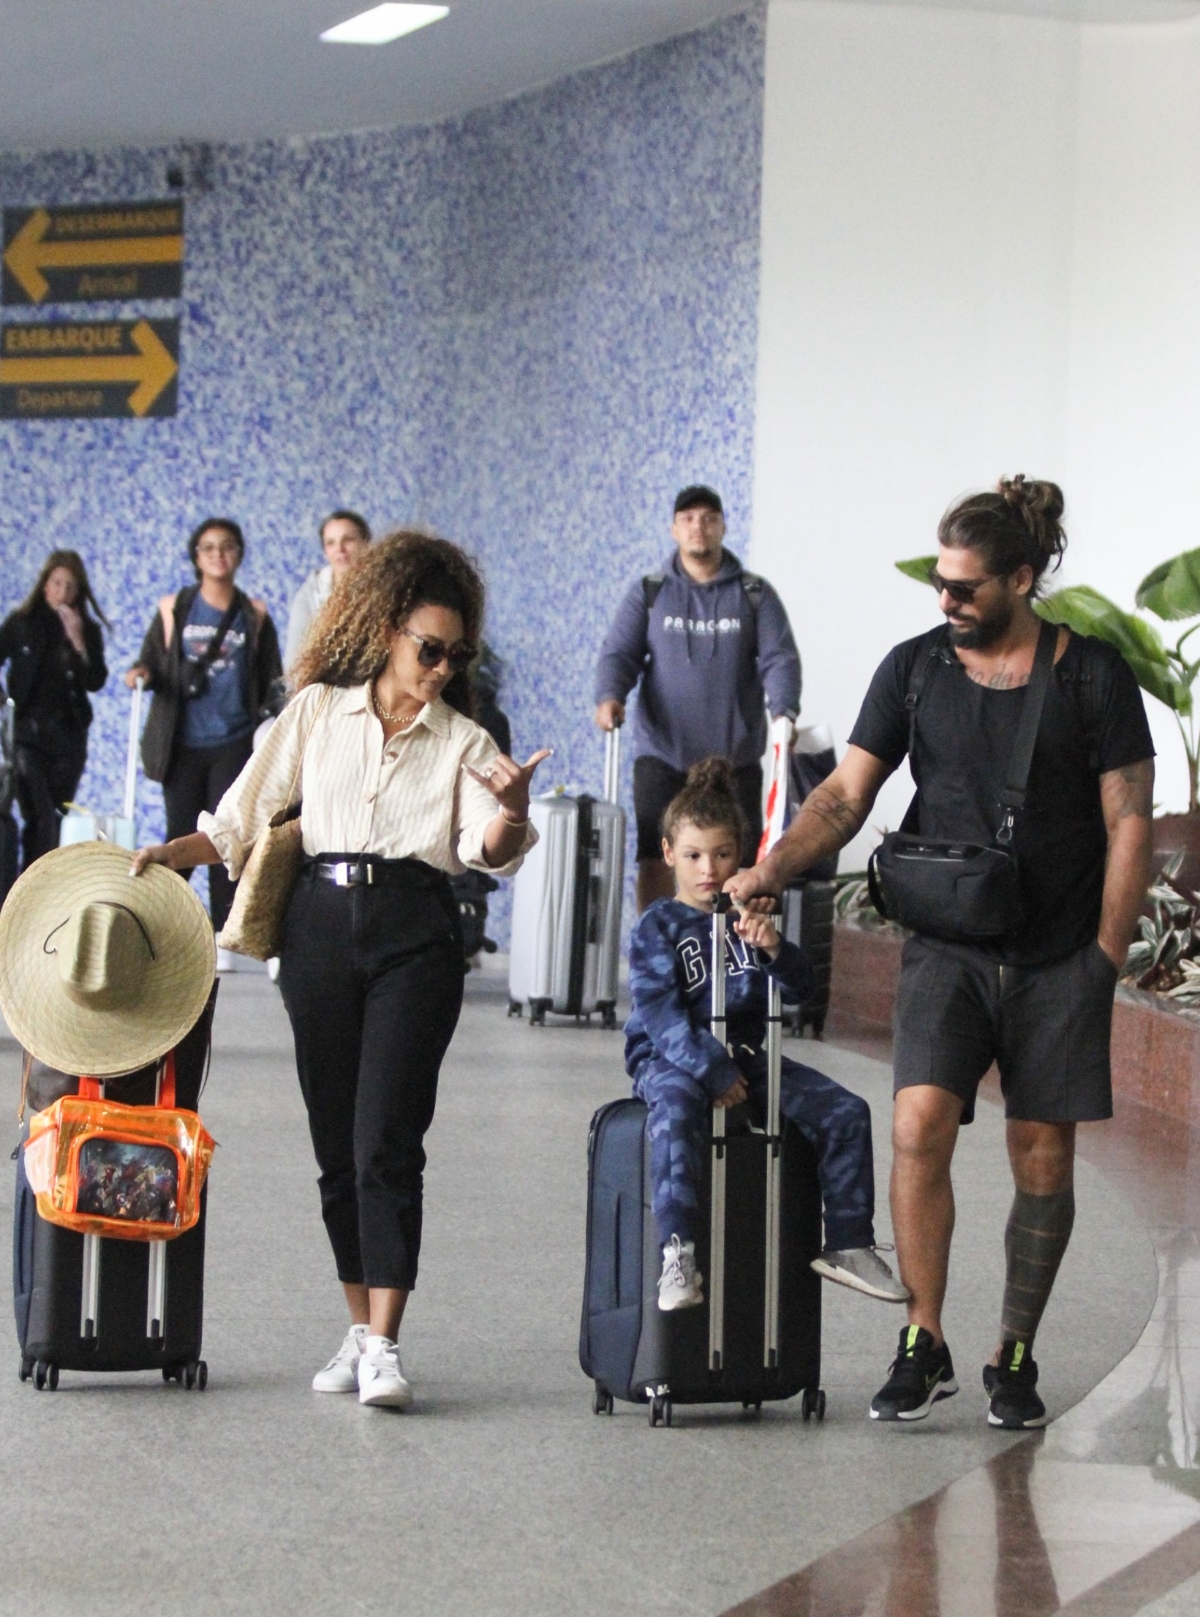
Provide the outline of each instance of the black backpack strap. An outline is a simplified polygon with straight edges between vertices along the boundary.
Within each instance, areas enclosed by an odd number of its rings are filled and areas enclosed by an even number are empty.
[[[910,674],[905,696],[905,705],[909,721],[909,740],[908,755],[911,763],[915,751],[917,706],[931,672],[936,663],[942,660],[948,632],[944,628],[938,631],[925,656],[916,658]]]
[[[1011,842],[1015,812],[1024,807],[1029,776],[1037,734],[1052,673],[1059,626],[1042,621],[1031,674],[1007,772],[1007,783],[1001,795],[1004,818],[996,840],[1003,845]]]
[[[660,571],[644,575],[642,582],[643,603],[648,614],[652,608],[665,582],[665,574]]]
[[[759,575],[743,570],[741,577],[741,584],[752,614],[756,617],[760,600],[765,586],[765,580]]]

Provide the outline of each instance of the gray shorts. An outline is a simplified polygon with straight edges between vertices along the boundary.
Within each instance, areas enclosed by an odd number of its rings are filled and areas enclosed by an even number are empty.
[[[1064,959],[1033,967],[1005,965],[977,948],[914,936],[905,942],[894,1020],[894,1089],[927,1084],[951,1091],[964,1101],[962,1124],[973,1120],[977,1086],[994,1060],[998,1065],[1008,1118],[1054,1122],[1103,1120],[1112,1116],[1110,1049],[1112,1010],[1118,972],[1096,941]]]

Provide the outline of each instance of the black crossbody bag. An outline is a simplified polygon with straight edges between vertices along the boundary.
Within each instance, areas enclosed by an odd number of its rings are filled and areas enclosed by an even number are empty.
[[[953,840],[937,840],[914,834],[918,813],[918,798],[914,797],[901,831],[887,834],[869,859],[868,878],[871,900],[882,916],[913,932],[953,942],[982,943],[1010,936],[1020,928],[1024,914],[1017,862],[1012,846],[1015,815],[1024,808],[1034,747],[1051,675],[1057,640],[1057,627],[1043,622],[1000,802],[1002,817],[992,843],[986,846]],[[913,674],[906,697],[910,728],[909,757],[914,757],[918,702],[933,663],[944,643],[941,639]]]

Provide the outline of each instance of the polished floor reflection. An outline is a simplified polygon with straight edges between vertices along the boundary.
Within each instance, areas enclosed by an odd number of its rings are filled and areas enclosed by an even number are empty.
[[[726,1617],[1051,1617],[1134,1617],[1200,1572],[1200,1176],[1200,1138],[1146,1108],[1126,1104],[1113,1123],[1080,1129],[1080,1151],[1122,1190],[1151,1231],[1159,1268],[1158,1300],[1137,1346],[1090,1394],[1053,1425],[733,1609]]]

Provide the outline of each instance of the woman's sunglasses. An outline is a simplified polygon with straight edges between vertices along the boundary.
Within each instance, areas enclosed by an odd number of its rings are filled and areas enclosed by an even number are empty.
[[[424,637],[404,628],[403,633],[418,644],[417,658],[422,667],[433,669],[445,661],[455,675],[465,670],[477,656],[477,648],[464,644],[448,647],[441,640]]]
[[[970,583],[944,579],[934,567],[929,569],[928,580],[938,594],[947,593],[953,601],[959,604],[972,604],[977,591],[994,580],[989,578]]]

